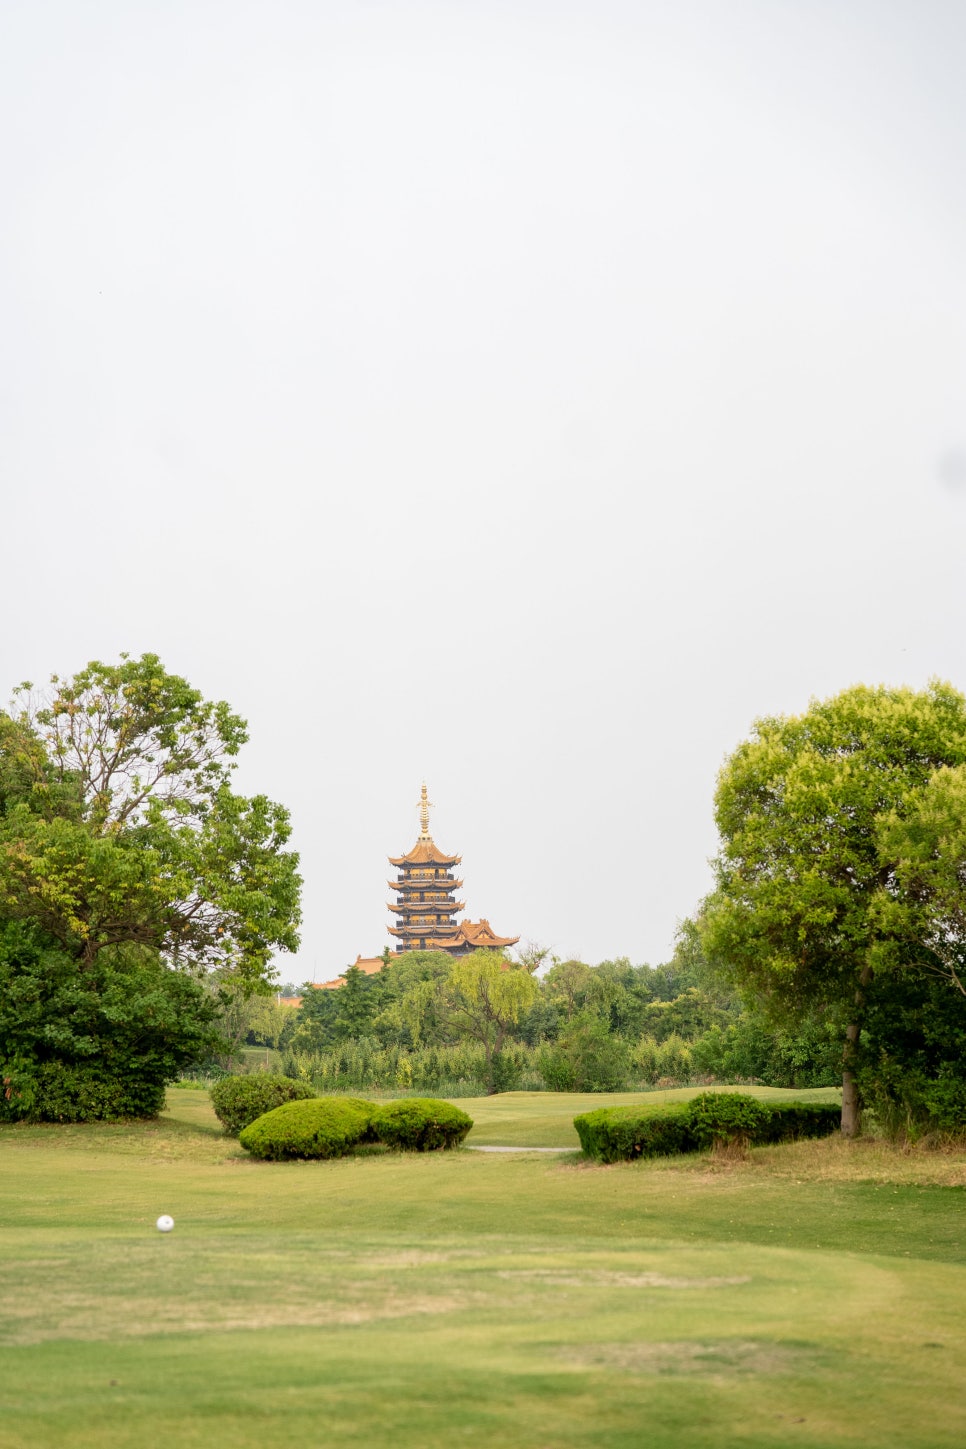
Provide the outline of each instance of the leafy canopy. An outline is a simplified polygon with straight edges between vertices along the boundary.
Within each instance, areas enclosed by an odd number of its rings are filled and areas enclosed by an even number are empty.
[[[820,1011],[837,1026],[843,1050],[843,1129],[854,1130],[859,1106],[854,1077],[868,989],[873,979],[936,964],[939,936],[957,928],[947,897],[943,915],[941,883],[949,884],[948,867],[938,867],[952,826],[926,832],[926,803],[938,810],[942,797],[958,821],[960,848],[966,844],[966,795],[948,790],[966,762],[966,699],[950,686],[936,681],[926,691],[858,686],[812,706],[801,716],[764,718],[721,769],[716,798],[716,818],[721,838],[716,891],[707,904],[703,923],[707,951],[749,995],[765,1001],[776,1019],[803,1023]]]
[[[0,917],[34,922],[67,952],[90,964],[105,947],[136,945],[159,949],[173,964],[228,971],[251,988],[264,979],[274,949],[296,949],[300,884],[297,856],[284,848],[291,834],[287,811],[264,796],[245,798],[232,792],[230,781],[237,753],[247,738],[246,725],[225,703],[207,701],[181,677],[167,673],[155,654],[112,664],[94,661],[71,678],[51,677],[49,688],[37,692],[27,683],[17,691],[11,713],[0,715]]]

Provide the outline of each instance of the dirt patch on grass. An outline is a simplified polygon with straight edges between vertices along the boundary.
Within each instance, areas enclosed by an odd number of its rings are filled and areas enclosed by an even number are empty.
[[[129,1299],[105,1297],[93,1302],[88,1296],[65,1294],[38,1305],[26,1304],[7,1309],[0,1324],[0,1344],[25,1346],[57,1340],[100,1341],[144,1338],[176,1333],[214,1333],[290,1327],[354,1326],[407,1317],[454,1313],[489,1301],[485,1295],[443,1293],[405,1294],[391,1293],[361,1297],[351,1302],[315,1298],[299,1301],[220,1303],[212,1297],[202,1303],[167,1297],[141,1298],[134,1304]]]
[[[751,1281],[750,1275],[696,1277],[672,1276],[654,1272],[633,1273],[604,1270],[520,1270],[499,1270],[496,1276],[505,1279],[529,1279],[552,1285],[581,1286],[676,1289],[691,1290],[743,1285]]]
[[[807,1352],[785,1345],[752,1341],[725,1340],[717,1342],[699,1342],[689,1341],[606,1343],[575,1345],[560,1349],[560,1358],[579,1367],[604,1367],[627,1373],[673,1376],[731,1376],[751,1374],[780,1374],[800,1369]]]

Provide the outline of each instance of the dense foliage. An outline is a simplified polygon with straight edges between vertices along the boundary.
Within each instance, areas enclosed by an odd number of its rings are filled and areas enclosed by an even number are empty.
[[[963,871],[966,848],[966,698],[947,685],[935,683],[926,691],[857,687],[812,705],[802,716],[764,718],[721,770],[716,798],[716,817],[721,838],[717,890],[706,905],[704,920],[706,949],[745,995],[762,1004],[775,1022],[797,1031],[821,1018],[837,1039],[843,1065],[843,1131],[858,1131],[871,1006],[931,974],[947,984],[946,1007],[958,1009],[966,944]]]
[[[263,1114],[240,1130],[239,1143],[254,1156],[265,1160],[318,1159],[342,1156],[364,1142],[379,1142],[396,1150],[429,1151],[459,1147],[474,1123],[468,1115],[446,1101],[410,1098],[378,1105],[360,1098],[328,1098],[289,1101]]]
[[[675,1103],[656,1108],[629,1107],[605,1108],[575,1117],[574,1123],[584,1152],[602,1162],[613,1162],[691,1152],[714,1146],[753,1145],[828,1135],[838,1128],[839,1107],[831,1104],[761,1102],[750,1096],[734,1093],[705,1093],[686,1103]]]
[[[34,927],[10,921],[0,931],[0,1120],[57,1121],[109,1120],[156,1115],[163,1105],[165,1084],[216,1047],[218,1004],[203,984],[183,972],[172,971],[150,950],[133,946],[105,948],[81,970],[76,959]]]
[[[794,1029],[777,1027],[746,1006],[730,985],[723,985],[703,956],[697,927],[684,923],[671,961],[658,967],[634,966],[625,960],[589,963],[553,960],[544,977],[533,976],[523,965],[509,971],[491,962],[484,969],[498,972],[526,997],[490,1047],[455,1008],[451,984],[454,963],[443,953],[414,952],[388,960],[384,970],[370,977],[350,967],[339,990],[319,991],[305,985],[300,1008],[277,1006],[288,1018],[279,1036],[252,1029],[248,1041],[278,1048],[274,1059],[284,1072],[322,1091],[409,1091],[450,1097],[508,1090],[612,1091],[628,1087],[669,1086],[718,1081],[765,1081],[772,1085],[798,1087],[834,1084],[841,1067],[834,1040],[819,1016]]]
[[[367,1138],[374,1109],[372,1105],[338,1098],[313,1099],[287,1102],[263,1115],[242,1129],[239,1138],[242,1147],[256,1157],[264,1160],[321,1159],[342,1156]]]
[[[432,1099],[406,1098],[387,1103],[377,1109],[372,1120],[372,1129],[376,1139],[391,1147],[404,1150],[423,1151],[454,1148],[462,1142],[473,1125],[472,1119],[465,1112],[445,1101]]]
[[[247,737],[245,723],[223,703],[209,702],[149,654],[110,665],[95,661],[71,678],[52,677],[48,690],[21,685],[11,713],[0,712],[0,936],[4,940],[0,1004],[0,1069],[5,1083],[0,1111],[8,1115],[69,1120],[154,1114],[162,1103],[164,1083],[225,1045],[215,1029],[233,1000],[267,990],[273,952],[296,947],[300,886],[296,856],[284,848],[290,833],[287,812],[263,796],[241,797],[230,788],[235,756]]]
[[[245,1127],[262,1115],[288,1101],[313,1097],[313,1091],[305,1084],[283,1075],[266,1073],[227,1075],[213,1084],[210,1090],[210,1099],[216,1115],[228,1133],[236,1135]]]

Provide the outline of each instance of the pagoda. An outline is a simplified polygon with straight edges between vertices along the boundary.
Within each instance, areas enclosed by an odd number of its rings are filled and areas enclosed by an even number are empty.
[[[485,917],[478,922],[459,922],[455,919],[464,909],[464,902],[457,900],[455,895],[464,882],[456,878],[453,868],[461,862],[460,855],[448,855],[437,847],[429,832],[429,812],[431,805],[424,782],[419,803],[420,833],[415,845],[405,856],[389,858],[389,863],[400,871],[397,880],[388,882],[390,889],[396,891],[396,902],[388,904],[388,910],[397,917],[396,925],[388,928],[399,944],[396,949],[445,951],[455,956],[461,956],[478,949],[503,949],[516,943],[520,937],[502,938],[494,932]]]

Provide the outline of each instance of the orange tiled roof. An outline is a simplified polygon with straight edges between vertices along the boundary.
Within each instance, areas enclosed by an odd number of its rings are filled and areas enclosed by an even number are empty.
[[[520,937],[502,938],[495,933],[486,918],[481,918],[479,922],[468,921],[461,923],[461,935],[467,944],[476,948],[501,948],[513,945],[519,941]]]
[[[382,970],[385,963],[382,956],[362,958],[360,954],[352,965],[360,970],[364,975],[370,976],[378,973]],[[344,985],[344,976],[341,975],[333,980],[320,983],[312,983],[319,989],[334,989]],[[394,959],[401,953],[397,952],[390,952],[390,959]]]
[[[461,861],[461,856],[457,855],[450,856],[440,851],[432,840],[428,838],[418,840],[412,849],[405,855],[397,858],[389,857],[389,861],[393,866],[401,867],[407,864],[415,864],[452,865]]]
[[[465,946],[475,949],[501,949],[516,944],[520,937],[504,938],[497,936],[485,917],[478,922],[460,922],[455,932],[449,935],[439,934],[438,929],[432,934],[422,935],[418,928],[410,927],[405,930],[393,927],[387,929],[396,936],[411,935],[425,941],[425,949],[430,950],[436,948],[450,950]],[[427,932],[433,931],[433,927],[427,927]]]

